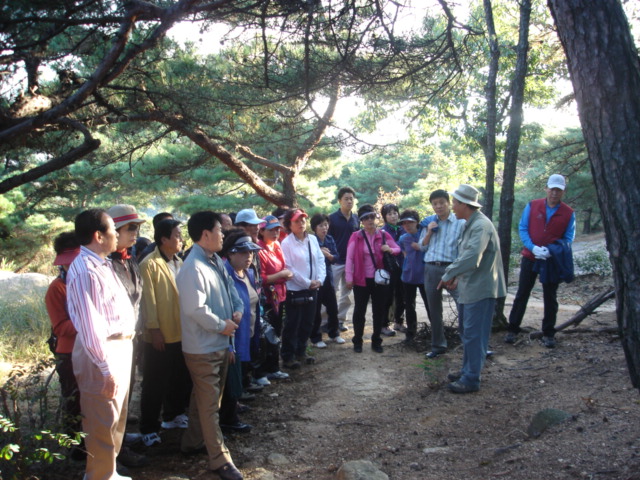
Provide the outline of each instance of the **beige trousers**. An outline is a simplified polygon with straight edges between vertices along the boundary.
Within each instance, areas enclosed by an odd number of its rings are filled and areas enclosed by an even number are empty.
[[[224,443],[223,435],[219,426],[219,417],[218,413],[226,378],[228,363],[228,350],[221,351],[205,354],[194,354],[184,353],[185,361],[191,376],[193,385],[189,408],[189,422],[187,430],[183,434],[181,448],[183,452],[189,452],[206,446],[209,458],[209,465],[212,470],[216,470],[226,463],[232,462],[229,451]]]
[[[116,472],[116,459],[121,447],[126,426],[127,410],[132,357],[132,340],[107,340],[105,347],[111,373],[115,380],[117,389],[115,398],[108,398],[101,394],[103,383],[103,375],[94,363],[90,360],[84,347],[77,336],[72,355],[74,372],[80,392],[81,409],[83,429],[86,434],[85,443],[88,454],[84,480],[109,480],[122,478]]]

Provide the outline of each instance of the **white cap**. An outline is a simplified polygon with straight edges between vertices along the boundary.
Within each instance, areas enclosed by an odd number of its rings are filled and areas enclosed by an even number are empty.
[[[547,187],[551,189],[554,188],[558,188],[565,191],[566,185],[565,179],[562,175],[558,174],[554,174],[549,177],[547,184]]]

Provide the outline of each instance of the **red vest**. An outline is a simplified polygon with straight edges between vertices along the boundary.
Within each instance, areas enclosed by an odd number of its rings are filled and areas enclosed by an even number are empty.
[[[562,202],[556,211],[551,217],[547,224],[546,217],[546,198],[541,198],[530,202],[530,208],[529,225],[528,229],[530,237],[534,245],[542,246],[546,246],[563,237],[569,224],[574,210],[566,204]],[[520,253],[531,260],[535,260],[533,253],[524,247]]]

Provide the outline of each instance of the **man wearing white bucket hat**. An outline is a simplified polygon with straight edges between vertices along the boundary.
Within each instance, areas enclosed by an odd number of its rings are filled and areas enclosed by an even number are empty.
[[[447,387],[454,393],[470,393],[479,390],[480,374],[486,357],[496,299],[506,296],[506,290],[498,234],[491,221],[478,209],[482,206],[478,203],[479,191],[472,186],[462,184],[453,194],[453,209],[457,218],[467,220],[461,236],[456,260],[447,267],[438,288],[458,289],[459,318],[460,332],[464,348],[462,369],[458,373],[448,375],[451,382]]]

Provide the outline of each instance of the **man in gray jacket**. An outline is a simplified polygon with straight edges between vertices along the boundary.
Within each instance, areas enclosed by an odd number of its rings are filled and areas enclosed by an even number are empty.
[[[459,321],[464,350],[462,368],[458,374],[449,374],[451,382],[448,387],[453,393],[471,393],[479,390],[480,374],[486,357],[496,299],[506,295],[506,289],[498,235],[491,221],[479,211],[478,190],[469,185],[460,185],[453,195],[453,208],[456,218],[466,220],[458,248],[458,256],[454,262],[447,267],[438,288],[459,289]]]
[[[238,327],[244,307],[231,278],[227,273],[220,258],[216,253],[221,250],[224,236],[222,232],[220,215],[204,210],[195,214],[188,220],[188,232],[194,243],[190,254],[185,261],[176,279],[179,295],[183,354],[193,382],[189,411],[189,425],[182,438],[181,450],[185,453],[196,453],[205,447],[209,457],[209,467],[223,480],[242,480],[243,476],[236,468],[226,447],[219,424],[218,412],[222,393],[225,383],[231,343],[230,339]]]

